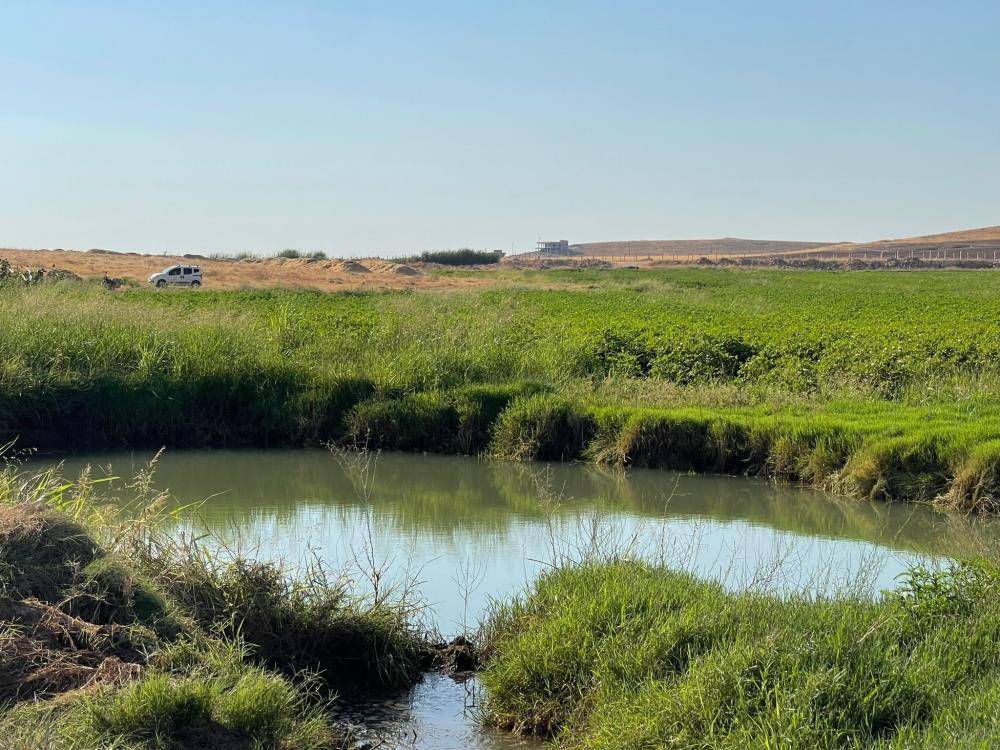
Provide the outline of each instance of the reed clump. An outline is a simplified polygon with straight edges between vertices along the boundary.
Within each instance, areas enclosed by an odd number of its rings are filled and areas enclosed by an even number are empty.
[[[397,689],[414,683],[431,657],[427,641],[413,623],[417,608],[394,599],[367,601],[352,596],[345,583],[334,578],[318,563],[293,577],[277,563],[252,560],[217,552],[211,553],[195,545],[166,542],[144,553],[144,566],[158,569],[157,583],[201,628],[229,639],[240,638],[252,647],[251,659],[292,678],[306,669],[318,673],[327,687],[343,695]]]

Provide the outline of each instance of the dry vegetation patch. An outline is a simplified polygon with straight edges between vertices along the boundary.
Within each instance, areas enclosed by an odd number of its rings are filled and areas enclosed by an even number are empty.
[[[0,705],[27,700],[48,699],[73,691],[120,684],[140,677],[145,661],[145,654],[132,640],[132,630],[120,625],[97,625],[67,614],[52,605],[33,599],[18,601],[0,597],[0,652]]]
[[[464,288],[494,283],[482,278],[446,277],[423,273],[414,264],[404,265],[381,259],[360,259],[328,260],[312,257],[289,258],[281,257],[208,258],[198,255],[152,255],[91,250],[87,251],[0,249],[0,258],[6,258],[14,267],[38,269],[67,278],[99,279],[104,277],[123,278],[142,285],[150,275],[174,264],[198,264],[203,270],[204,288],[225,290],[278,288],[311,289],[324,291]]]

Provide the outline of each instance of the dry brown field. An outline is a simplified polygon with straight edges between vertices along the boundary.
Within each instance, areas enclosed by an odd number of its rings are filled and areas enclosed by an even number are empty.
[[[19,267],[66,270],[85,278],[100,278],[104,275],[144,283],[150,275],[174,264],[200,265],[203,273],[203,286],[207,289],[223,289],[296,288],[326,291],[408,289],[424,289],[466,287],[489,283],[483,278],[448,278],[429,274],[422,264],[403,264],[377,259],[324,260],[269,258],[240,260],[207,258],[200,256],[153,255],[98,251],[0,249],[0,257]]]

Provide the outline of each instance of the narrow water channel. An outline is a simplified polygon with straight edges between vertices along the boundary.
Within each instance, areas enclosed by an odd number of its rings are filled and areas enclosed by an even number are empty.
[[[373,562],[395,583],[415,582],[428,607],[428,624],[448,636],[476,627],[492,600],[515,594],[555,559],[619,550],[648,556],[736,588],[757,586],[770,590],[832,591],[863,579],[873,592],[893,586],[899,574],[915,563],[935,563],[1000,539],[1000,523],[937,513],[919,506],[860,503],[744,478],[700,477],[653,471],[607,474],[585,466],[499,464],[454,457],[384,454],[364,464],[319,450],[279,451],[186,451],[163,454],[156,467],[155,486],[169,490],[181,507],[196,502],[176,522],[176,533],[198,534],[208,530],[227,543],[265,557],[280,558],[294,565],[315,555],[334,568],[350,570],[363,585],[365,568]],[[475,683],[463,684],[432,674],[412,691],[349,716],[400,738],[407,748],[524,748],[532,744],[478,727],[473,716],[479,700]],[[150,453],[105,453],[65,459],[65,472],[72,476],[90,464],[95,475],[129,476],[149,460]]]

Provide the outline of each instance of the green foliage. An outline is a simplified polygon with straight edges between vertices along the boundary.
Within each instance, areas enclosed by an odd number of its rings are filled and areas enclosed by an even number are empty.
[[[501,251],[479,251],[467,248],[453,250],[431,251],[422,252],[419,256],[414,256],[407,260],[443,264],[441,265],[462,266],[498,264],[504,255]]]
[[[208,292],[197,295],[158,295],[142,289],[109,296],[80,284],[3,288],[0,298],[0,440],[17,438],[30,447],[299,445],[335,441],[396,449],[473,453],[488,451],[503,458],[588,459],[611,464],[761,474],[871,498],[928,500],[972,511],[1000,508],[1000,278],[989,272],[829,273],[703,269],[623,271],[585,270],[547,272],[492,270],[498,285],[485,289],[426,293]]]
[[[26,285],[33,284],[38,284],[44,281],[46,277],[46,271],[42,268],[19,268],[14,266],[6,259],[0,257],[0,285],[18,283]],[[54,279],[59,279],[65,275],[61,272],[55,272],[49,275]]]
[[[940,571],[915,570],[899,591],[876,601],[847,595],[832,599],[779,598],[755,593],[732,593],[684,575],[636,562],[586,563],[554,571],[533,584],[526,597],[496,608],[483,630],[484,649],[490,659],[482,679],[488,690],[484,715],[491,724],[553,736],[561,747],[585,749],[786,747],[791,748],[897,748],[931,745],[932,736],[944,747],[965,747],[969,738],[997,734],[987,706],[997,709],[995,690],[980,698],[975,721],[965,720],[967,696],[1000,677],[1000,621],[995,592],[1000,576],[993,564],[972,563]]]
[[[75,740],[85,747],[107,747],[103,743],[121,741],[132,747],[270,747],[300,750],[345,747],[347,742],[334,731],[321,712],[322,704],[310,706],[305,695],[286,679],[236,661],[226,665],[226,669],[209,675],[194,675],[156,670],[119,690],[105,691],[61,716],[61,721],[75,727]]]
[[[496,457],[511,460],[572,460],[581,456],[595,429],[594,419],[586,411],[559,397],[537,395],[516,401],[500,415],[494,437],[493,453]]]
[[[304,252],[291,248],[283,249],[276,253],[276,257],[283,258],[294,259],[305,258],[317,260],[323,260],[327,259],[327,255],[322,251]]]
[[[177,610],[146,576],[138,572],[134,566],[113,555],[105,555],[88,564],[73,583],[72,598],[66,606],[72,613],[90,622],[111,623],[126,625],[136,623],[146,626],[164,638],[174,638],[184,630],[184,624]]]
[[[98,732],[115,736],[127,736],[137,734],[172,734],[186,727],[197,726],[210,720],[217,697],[210,682],[189,680],[176,680],[165,674],[160,674],[148,678],[127,687],[106,700],[88,704],[91,727]]]
[[[437,391],[406,394],[396,397],[382,397],[363,402],[354,407],[346,418],[346,439],[352,446],[360,448],[447,453],[477,454],[487,448],[495,425],[510,403],[521,395],[536,392],[540,387],[531,383],[516,383],[507,385],[468,386],[445,392]]]

